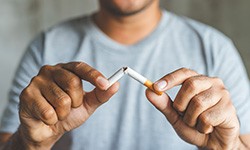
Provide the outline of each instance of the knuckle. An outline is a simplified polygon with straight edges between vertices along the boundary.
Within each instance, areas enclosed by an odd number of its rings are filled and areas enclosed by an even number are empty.
[[[26,87],[21,93],[19,97],[21,101],[25,101],[25,100],[33,95],[32,92],[32,90],[28,87]]]
[[[56,109],[57,115],[59,120],[61,121],[65,119],[66,119],[70,112],[65,110],[66,109]]]
[[[180,104],[176,102],[174,102],[173,105],[174,108],[180,112],[184,112],[185,110],[185,108]]]
[[[223,88],[222,94],[223,92],[223,97],[228,98],[226,99],[230,99],[230,94],[228,90],[224,89]]]
[[[202,126],[203,127],[199,127],[198,130],[200,133],[205,134],[206,134],[206,129]]]
[[[204,113],[199,116],[199,120],[204,124],[209,124],[210,118],[208,114],[206,113]]]
[[[58,97],[58,106],[61,107],[66,107],[71,105],[71,101],[70,97],[65,94],[64,94]]]
[[[214,79],[215,83],[216,83],[221,86],[224,86],[224,84],[223,80],[217,77],[212,78]]]
[[[43,82],[43,79],[39,76],[35,76],[31,79],[31,83],[38,84]]]
[[[82,68],[87,65],[85,64],[87,63],[82,62],[75,62],[74,69]]]
[[[225,102],[225,106],[224,106],[226,110],[233,111],[231,110],[235,110],[235,108],[231,100],[227,100],[229,101]]]
[[[24,108],[28,108],[26,107],[30,105],[30,103],[29,99],[28,101],[29,97],[27,97],[24,91],[19,95],[20,103],[19,101],[19,105],[18,108],[20,113]]]
[[[98,76],[100,76],[100,74],[97,70],[93,69],[92,69],[88,72],[88,76],[91,78],[94,78]]]
[[[66,64],[63,63],[59,63],[54,66],[56,67],[61,67]]]
[[[53,118],[54,114],[55,116],[55,111],[52,109],[45,109],[41,111],[41,117],[45,120],[51,120],[49,119]]]
[[[198,81],[192,78],[187,79],[184,83],[184,86],[186,90],[192,90],[190,91],[196,90],[196,89],[199,85]]]
[[[55,99],[53,100],[56,102],[56,106],[63,107],[67,106],[71,104],[71,99],[68,95],[63,92],[57,87],[53,87],[55,86],[51,87],[50,86],[50,90],[53,95]]]
[[[182,67],[180,70],[183,72],[189,72],[189,69],[185,67]]]
[[[203,109],[204,108],[204,104],[203,97],[199,96],[195,96],[192,100],[191,102],[194,107],[194,108],[199,109]]]
[[[176,75],[174,74],[170,74],[166,76],[169,78],[165,78],[165,79],[168,84],[171,80],[171,82],[175,82],[177,79]]]
[[[183,73],[184,74],[188,76],[191,76],[195,74],[195,72],[194,71],[184,67],[180,69]]]
[[[52,66],[48,65],[45,65],[41,67],[40,72],[40,73],[44,73],[48,71],[52,70]]]
[[[81,86],[81,84],[82,84],[80,79],[77,77],[72,77],[72,79],[71,77],[67,83],[69,88],[72,89],[79,88],[77,87]]]
[[[69,126],[65,126],[64,129],[65,132],[69,132],[73,129]]]

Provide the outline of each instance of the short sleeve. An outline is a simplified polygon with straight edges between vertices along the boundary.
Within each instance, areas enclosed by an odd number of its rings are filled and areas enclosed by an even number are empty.
[[[239,54],[232,41],[231,41],[227,39],[222,41],[220,44],[221,45],[219,51],[214,53],[214,75],[220,77],[223,81],[227,89],[230,93],[231,99],[237,111],[237,115],[239,119],[240,125],[240,133],[243,134],[250,134],[250,85],[248,76],[246,70]]]
[[[44,37],[42,33],[41,35],[34,40],[27,49],[22,58],[16,72],[8,97],[8,102],[3,114],[2,119],[0,125],[0,132],[10,133],[14,133],[17,129],[20,123],[19,118],[18,110],[19,104],[19,96],[21,92],[29,83],[32,77],[33,77],[37,74],[42,63],[42,55]]]

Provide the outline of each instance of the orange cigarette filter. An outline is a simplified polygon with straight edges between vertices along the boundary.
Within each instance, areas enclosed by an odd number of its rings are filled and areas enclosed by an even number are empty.
[[[153,84],[150,80],[148,80],[143,84],[158,95],[162,95],[164,93],[159,91],[158,91],[154,89]]]
[[[164,93],[159,91],[158,91],[153,88],[153,83],[149,80],[132,69],[128,67],[124,67],[124,72],[129,75],[129,76],[133,78],[139,82],[147,87],[158,95],[162,95]]]

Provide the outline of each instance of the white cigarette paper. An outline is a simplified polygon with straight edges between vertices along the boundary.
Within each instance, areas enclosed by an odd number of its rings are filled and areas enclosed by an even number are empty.
[[[116,72],[109,78],[108,79],[110,87],[112,85],[120,79],[122,78],[125,73],[124,70],[124,68],[119,69],[117,72]]]
[[[110,86],[114,84],[116,82],[121,78],[122,78],[124,74],[127,74],[134,79],[140,83],[144,85],[150,89],[154,92],[159,95],[162,95],[162,92],[161,92],[154,90],[153,85],[153,83],[145,77],[141,75],[132,69],[128,67],[124,67],[120,69],[115,73],[108,79],[110,83]]]
[[[146,84],[145,83],[147,80],[148,79],[138,73],[132,69],[128,67],[127,67],[125,71],[126,75],[127,73],[128,75],[142,84]]]

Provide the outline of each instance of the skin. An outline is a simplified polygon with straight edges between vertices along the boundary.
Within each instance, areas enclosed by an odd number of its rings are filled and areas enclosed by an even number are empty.
[[[50,149],[54,144],[65,132],[70,131],[83,124],[99,106],[107,101],[118,91],[119,83],[116,83],[110,87],[106,78],[99,72],[85,63],[79,62],[72,62],[65,64],[58,64],[54,66],[46,66],[42,67],[38,75],[33,78],[28,86],[23,91],[20,96],[20,109],[19,113],[21,124],[17,132],[13,134],[9,133],[0,133],[0,139],[2,149]],[[159,91],[166,91],[178,85],[182,86],[173,103],[167,94],[159,96],[149,90],[146,91],[146,95],[150,102],[164,114],[180,137],[187,142],[196,145],[202,149],[249,149],[250,135],[239,135],[239,122],[237,118],[235,109],[230,99],[229,93],[225,88],[223,83],[220,79],[203,76],[191,70],[183,68],[169,74],[162,78],[154,84],[154,88]],[[125,45],[129,45],[137,43],[151,33],[157,25],[161,17],[161,13],[158,0],[100,0],[100,9],[93,17],[94,20],[98,27],[113,40]],[[97,87],[93,91],[89,92],[84,91],[81,80],[87,81]],[[159,81],[165,81],[166,85],[163,89],[160,83],[165,83]]]
[[[166,75],[154,84],[154,89],[161,91],[166,91],[176,86],[181,85],[181,87],[173,102],[168,95],[164,93],[163,95],[159,96],[148,89],[145,94],[149,100],[158,110],[162,112],[173,127],[178,135],[185,141],[189,143],[197,146],[202,149],[249,149],[249,135],[240,135],[239,132],[240,127],[236,112],[231,100],[229,92],[226,89],[221,79],[204,76],[199,74],[192,70],[183,68]],[[159,86],[159,82],[166,83],[166,87]]]
[[[94,15],[94,20],[98,27],[107,35],[112,39],[117,42],[121,44],[128,45],[132,45],[140,41],[150,34],[156,27],[161,18],[161,11],[159,8],[159,2],[156,0],[100,0],[100,4],[101,6],[99,12]],[[116,7],[116,11],[120,10],[120,13],[116,13],[109,7]],[[131,13],[133,15],[127,15]],[[109,4],[112,6],[107,6]]]
[[[119,84],[117,83],[108,88],[109,84],[106,78],[98,71],[84,63],[78,62],[73,62],[65,64],[59,64],[55,66],[46,66],[42,67],[38,75],[33,78],[28,86],[23,91],[20,96],[20,108],[19,112],[21,124],[17,132],[11,140],[18,141],[15,139],[23,139],[17,144],[8,146],[16,146],[23,149],[50,149],[55,143],[65,132],[70,131],[83,124],[98,107],[109,99],[119,89]],[[82,88],[82,80],[88,81],[97,87],[92,92],[85,92]],[[6,147],[6,149],[12,149],[12,147]]]

